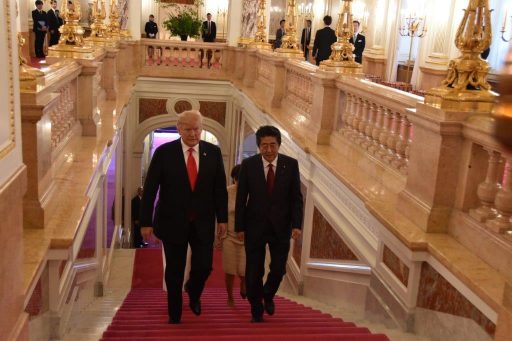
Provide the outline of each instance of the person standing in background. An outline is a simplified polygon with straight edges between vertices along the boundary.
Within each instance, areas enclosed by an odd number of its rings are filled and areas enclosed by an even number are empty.
[[[140,211],[140,205],[143,194],[143,188],[139,187],[137,191],[137,195],[132,199],[131,204],[131,212],[133,231],[133,235],[134,235],[133,239],[135,248],[140,248],[147,247],[149,243],[144,242],[141,234]]]
[[[60,12],[57,8],[58,5],[56,0],[51,0],[51,9],[47,12],[48,26],[50,33],[50,37],[49,46],[52,46],[58,44],[61,35],[59,29],[63,24],[63,20],[60,16]]]
[[[43,1],[37,0],[35,3],[36,9],[32,11],[33,29],[34,34],[35,32],[35,53],[37,58],[45,58],[44,49],[43,51],[45,37],[48,31],[48,23],[46,11],[42,10],[43,6]]]
[[[304,53],[304,57],[307,62],[309,58],[309,47],[311,39],[311,29],[312,21],[308,19],[306,22],[305,26],[302,31],[301,38],[301,49]]]
[[[282,39],[285,34],[286,34],[285,25],[286,21],[284,19],[280,21],[280,26],[278,30],[276,32],[276,38],[274,44],[274,49],[280,48],[282,44]]]
[[[313,49],[313,56],[315,57],[317,66],[320,65],[321,61],[329,59],[331,52],[331,47],[337,40],[334,30],[330,28],[332,21],[332,17],[327,15],[323,19],[325,26],[324,28],[317,31],[315,37]]]
[[[202,37],[204,42],[210,42],[212,43],[216,41],[216,23],[212,21],[212,17],[211,13],[207,13],[207,20],[203,22],[202,29]],[[211,61],[213,54],[212,50],[208,48],[207,53],[207,65],[209,69],[211,66]],[[201,49],[201,68],[203,64],[204,55],[204,51],[205,50]]]
[[[362,63],[362,58],[363,52],[365,48],[365,36],[361,34],[359,34],[360,24],[359,20],[358,22],[356,19],[353,23],[354,32],[354,36],[350,38],[349,42],[354,45],[354,61],[360,64]]]
[[[156,38],[158,31],[158,26],[154,21],[154,16],[152,13],[149,17],[149,21],[147,23],[146,21],[145,28],[146,38],[152,39],[156,39]]]

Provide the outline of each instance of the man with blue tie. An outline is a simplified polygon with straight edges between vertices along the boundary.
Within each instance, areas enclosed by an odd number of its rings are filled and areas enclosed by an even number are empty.
[[[360,64],[362,63],[362,58],[363,52],[365,48],[365,36],[359,33],[360,23],[356,19],[353,23],[354,32],[354,36],[350,38],[349,42],[353,44],[354,46],[354,61]]]
[[[32,11],[33,31],[35,35],[35,53],[37,58],[45,58],[44,50],[43,49],[44,45],[44,41],[48,30],[48,24],[46,11],[42,10],[43,6],[43,1],[37,0],[35,3],[36,9]]]

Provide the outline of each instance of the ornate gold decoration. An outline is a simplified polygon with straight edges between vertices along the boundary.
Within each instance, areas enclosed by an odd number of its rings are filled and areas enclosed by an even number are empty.
[[[23,56],[22,48],[25,44],[25,39],[20,31],[17,35],[18,45],[18,53],[19,71],[20,85],[20,89],[25,90],[35,90],[38,85],[42,85],[43,81],[44,72],[27,64],[27,60]]]
[[[456,34],[455,43],[462,55],[450,62],[447,76],[440,87],[429,90],[425,98],[425,103],[442,109],[479,112],[488,112],[492,111],[497,94],[489,90],[491,87],[487,81],[487,76],[489,69],[488,63],[480,58],[480,54],[490,46],[492,37],[489,4],[489,0],[470,0]]]
[[[109,37],[108,26],[103,22],[106,18],[106,7],[105,0],[93,0],[92,7],[92,13],[93,23],[91,27],[92,32],[90,37],[85,39],[86,41],[91,41],[94,45],[115,47],[117,44],[116,40]]]
[[[332,52],[329,59],[321,62],[320,67],[321,70],[332,71],[339,73],[358,75],[362,74],[362,69],[361,65],[355,62],[353,57],[354,45],[349,42],[354,33],[353,25],[352,4],[352,0],[341,0],[339,18],[336,29],[336,33],[338,38],[336,43],[331,46]]]
[[[406,83],[410,83],[409,79],[411,68],[415,63],[411,59],[414,40],[417,37],[421,39],[427,34],[426,19],[423,17],[418,17],[412,14],[405,18],[405,25],[402,25],[399,29],[399,34],[404,37],[410,37],[410,42],[408,58],[407,63]]]
[[[109,20],[110,22],[108,26],[109,35],[114,38],[120,39],[121,35],[120,23],[119,21],[120,15],[118,1],[116,0],[110,0],[110,7]]]
[[[58,44],[53,46],[48,49],[49,52],[48,57],[65,58],[94,59],[97,52],[92,46],[86,45],[83,36],[84,30],[79,23],[81,16],[81,8],[79,0],[73,0],[72,2],[62,1],[60,13],[64,19],[65,23],[59,30],[62,33]]]
[[[254,40],[250,43],[249,47],[254,47],[260,49],[271,49],[271,44],[267,43],[266,28],[266,17],[265,12],[266,0],[260,0],[259,5],[257,17],[257,31]]]
[[[12,48],[12,31],[11,27],[12,23],[11,18],[12,18],[10,5],[10,1],[4,1],[3,5],[4,7],[4,11],[7,15],[5,19],[7,28],[7,43],[6,41],[7,49],[6,53],[8,58],[9,82],[8,86],[9,92],[8,97],[9,133],[9,137],[7,141],[0,141],[0,159],[4,158],[7,155],[14,149],[16,144],[15,129],[15,101],[14,80]]]
[[[280,48],[276,49],[276,53],[284,54],[290,57],[295,58],[303,58],[303,52],[300,50],[299,45],[297,38],[297,15],[296,0],[288,0],[287,6],[286,23],[286,33],[282,39],[282,43]]]

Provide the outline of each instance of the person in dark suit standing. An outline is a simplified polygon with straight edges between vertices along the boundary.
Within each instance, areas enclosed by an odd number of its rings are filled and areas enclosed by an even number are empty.
[[[189,297],[189,307],[195,315],[201,315],[201,304],[200,299],[205,283],[211,272],[213,259],[213,248],[215,236],[215,221],[217,221],[217,235],[225,235],[228,217],[226,179],[221,151],[217,146],[200,140],[202,129],[202,116],[199,111],[187,111],[179,115],[177,126],[181,138],[157,148],[151,161],[145,182],[141,205],[141,233],[145,240],[151,239],[154,235],[162,241],[166,260],[165,277],[168,293],[168,302],[169,324],[180,324],[182,312],[182,291],[188,244],[192,250],[190,275],[185,287]],[[154,202],[159,189],[159,196],[153,220]]]
[[[290,244],[290,237],[295,239],[300,237],[303,215],[303,203],[300,185],[300,174],[297,160],[283,154],[278,153],[281,143],[281,135],[279,130],[272,126],[261,126],[256,133],[257,145],[261,153],[244,160],[241,165],[238,183],[235,213],[235,230],[240,240],[245,240],[246,260],[246,284],[247,296],[251,305],[252,322],[263,322],[263,311],[270,315],[274,315],[275,307],[273,299],[286,272],[286,265]],[[267,243],[269,246],[271,259],[270,270],[264,285],[262,281],[264,274],[265,253]]]
[[[215,22],[211,21],[212,17],[211,13],[207,13],[207,20],[203,22],[202,29],[202,33],[203,41],[206,42],[215,42],[216,40],[216,26]],[[211,66],[211,61],[213,53],[211,49],[207,49],[207,63],[209,69]],[[201,49],[201,68],[203,64],[204,54],[204,50]]]
[[[33,29],[34,34],[35,32],[35,53],[37,58],[45,58],[44,50],[43,49],[45,37],[47,33],[48,29],[48,23],[47,16],[46,12],[42,10],[43,5],[43,1],[37,0],[35,3],[36,9],[32,11]]]
[[[311,40],[311,29],[312,21],[308,19],[306,22],[305,26],[302,31],[301,38],[301,49],[304,53],[304,57],[306,61],[309,59],[309,47]]]
[[[158,31],[158,26],[154,21],[154,16],[152,13],[149,17],[149,21],[147,23],[146,21],[145,28],[146,38],[152,39],[156,39],[156,38]]]
[[[337,40],[336,34],[333,29],[329,28],[332,22],[332,17],[328,15],[323,18],[323,20],[325,27],[317,31],[315,37],[313,49],[313,55],[316,60],[316,65],[320,65],[321,61],[329,59],[331,52],[331,45],[335,43]]]
[[[361,34],[357,33],[359,32],[360,24],[358,20],[354,21],[353,20],[354,36],[350,38],[349,42],[354,45],[354,50],[355,62],[359,63],[360,65],[362,62],[362,55],[365,48],[365,36]]]
[[[285,34],[286,34],[285,25],[286,21],[284,19],[280,21],[280,26],[276,32],[276,38],[274,44],[274,49],[280,48],[282,44],[282,39]]]
[[[48,26],[50,33],[50,37],[49,46],[55,45],[59,43],[60,35],[59,29],[63,24],[63,20],[60,16],[59,10],[57,9],[57,5],[58,5],[56,0],[51,0],[51,9],[47,13]]]
[[[143,188],[139,187],[137,191],[137,195],[132,199],[131,204],[131,212],[133,231],[133,235],[134,235],[133,239],[135,248],[141,248],[146,247],[149,243],[144,242],[141,234],[140,213],[140,205],[143,194]]]

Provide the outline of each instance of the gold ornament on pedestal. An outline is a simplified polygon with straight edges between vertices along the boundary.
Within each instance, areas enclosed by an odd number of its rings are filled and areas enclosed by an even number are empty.
[[[119,18],[120,18],[118,2],[117,0],[111,0],[110,5],[109,22],[108,29],[110,37],[118,39],[121,37],[121,34]]]
[[[93,0],[92,7],[92,13],[93,23],[91,26],[91,37],[84,39],[87,41],[91,41],[93,44],[101,46],[107,46],[116,47],[116,41],[112,39],[109,36],[108,28],[104,21],[106,18],[106,7],[105,0]]]
[[[260,0],[258,12],[257,17],[257,31],[254,39],[249,46],[260,49],[271,49],[271,44],[267,42],[266,29],[266,17],[265,12],[266,0]]]
[[[331,46],[332,52],[330,58],[320,63],[320,69],[322,70],[354,75],[362,75],[362,69],[361,65],[355,62],[353,54],[354,49],[354,45],[349,42],[350,39],[354,34],[352,8],[352,0],[342,0],[340,5],[341,11],[339,14],[339,18],[336,30],[338,41]]]
[[[18,32],[17,34],[18,44],[19,70],[20,88],[23,90],[35,90],[38,84],[42,84],[42,81],[44,74],[42,71],[27,64],[27,60],[23,57],[23,53],[22,49],[25,44],[25,39],[22,34],[23,33]]]
[[[287,6],[286,23],[287,28],[283,37],[281,47],[275,50],[277,53],[285,55],[291,58],[303,58],[303,53],[300,49],[297,37],[297,15],[296,0],[288,0]]]
[[[96,51],[93,46],[86,45],[83,36],[84,30],[79,23],[81,16],[81,8],[79,0],[72,1],[62,1],[60,13],[64,20],[65,24],[60,27],[61,36],[58,44],[53,46],[48,49],[48,57],[65,58],[94,59]]]
[[[480,58],[480,54],[490,46],[492,37],[490,12],[488,0],[470,0],[456,34],[455,43],[462,55],[450,62],[447,76],[440,87],[429,90],[425,98],[425,103],[432,106],[448,110],[480,112],[491,112],[498,94],[490,91],[491,86],[487,81],[488,72],[490,67],[486,61]]]

